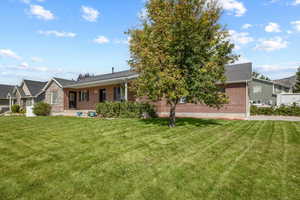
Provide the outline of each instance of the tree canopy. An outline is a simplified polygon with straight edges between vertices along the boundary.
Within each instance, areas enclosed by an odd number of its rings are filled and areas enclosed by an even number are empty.
[[[129,30],[131,58],[129,64],[133,70],[139,72],[139,77],[134,83],[138,96],[146,96],[153,101],[165,100],[170,107],[170,127],[175,126],[175,114],[176,106],[179,102],[181,98],[185,98],[188,103],[200,103],[205,104],[211,107],[220,108],[227,100],[226,95],[219,89],[224,85],[226,78],[224,74],[226,64],[232,63],[236,60],[237,56],[232,53],[234,46],[230,41],[228,32],[225,27],[219,22],[223,11],[216,1],[212,0],[149,0],[146,4],[147,16],[141,19],[142,23],[140,27]]]

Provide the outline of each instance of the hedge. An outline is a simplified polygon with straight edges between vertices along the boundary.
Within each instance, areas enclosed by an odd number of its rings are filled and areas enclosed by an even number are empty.
[[[51,105],[48,104],[44,102],[39,102],[35,104],[33,108],[33,113],[38,116],[49,116],[51,112]]]
[[[127,118],[156,117],[156,114],[155,109],[153,105],[147,103],[127,102],[104,102],[106,103],[101,103],[97,104],[96,109],[97,114],[102,117],[107,118]]]
[[[20,111],[20,106],[17,104],[15,104],[11,106],[11,109],[12,113],[19,113]]]
[[[300,107],[295,105],[291,106],[283,106],[283,105],[279,107],[263,107],[251,106],[251,115],[272,115],[289,116],[300,116]]]

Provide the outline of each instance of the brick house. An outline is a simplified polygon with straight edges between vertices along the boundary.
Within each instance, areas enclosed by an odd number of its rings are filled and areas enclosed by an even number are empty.
[[[118,72],[90,77],[80,81],[69,80],[54,78],[49,81],[44,87],[45,97],[45,102],[51,104],[54,113],[61,113],[70,110],[95,110],[97,103],[107,101],[137,101],[133,92],[128,89],[130,81],[138,77],[137,73],[129,70]],[[219,110],[207,107],[207,106],[199,104],[188,104],[183,101],[177,106],[176,115],[179,117],[197,117],[230,118],[246,118],[250,112],[249,95],[248,86],[252,79],[252,63],[246,63],[244,64],[231,65],[225,67],[226,70],[225,74],[227,78],[225,89],[226,94],[229,98],[229,103]],[[165,101],[154,102],[156,106],[158,115],[162,117],[168,116],[169,109]]]

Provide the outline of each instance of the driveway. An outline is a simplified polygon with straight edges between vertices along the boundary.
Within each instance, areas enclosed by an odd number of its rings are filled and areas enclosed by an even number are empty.
[[[278,121],[297,121],[297,122],[299,121],[300,123],[300,117],[284,116],[265,116],[261,115],[259,116],[251,116],[247,119],[250,120],[270,120],[275,121],[273,120]]]

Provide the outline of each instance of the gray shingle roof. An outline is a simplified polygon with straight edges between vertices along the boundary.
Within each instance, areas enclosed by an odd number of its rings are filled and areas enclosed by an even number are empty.
[[[250,81],[252,78],[252,63],[242,63],[244,64],[227,65],[225,68],[225,75],[227,79],[226,81],[229,82],[248,81]]]
[[[284,85],[290,88],[294,87],[296,83],[296,76],[292,76],[287,78],[275,80],[273,81],[278,84]]]
[[[26,84],[32,96],[35,96],[41,92],[44,87],[47,83],[47,82],[34,81],[30,80],[24,80],[24,81]]]
[[[76,82],[77,81],[71,80],[70,80],[59,78],[53,78],[63,87],[69,85],[75,84]]]
[[[129,70],[124,71],[116,72],[112,73],[99,75],[86,78],[75,83],[82,84],[80,83],[85,83],[97,81],[107,80],[111,79],[122,78],[131,77],[129,76],[137,75],[137,73],[133,71]]]
[[[12,91],[15,86],[9,85],[4,85],[0,84],[0,99],[5,99],[7,98],[7,94]]]

